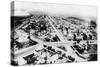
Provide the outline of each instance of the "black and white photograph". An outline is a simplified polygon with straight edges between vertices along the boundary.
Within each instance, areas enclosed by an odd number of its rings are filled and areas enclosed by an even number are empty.
[[[54,64],[71,63],[85,62],[96,61],[98,60],[98,44],[97,21],[97,7],[95,6],[84,5],[66,4],[45,3],[39,2],[31,2],[17,1],[13,1],[11,4],[11,37],[10,35],[11,43],[10,49],[11,53],[11,65],[15,66],[34,65]]]

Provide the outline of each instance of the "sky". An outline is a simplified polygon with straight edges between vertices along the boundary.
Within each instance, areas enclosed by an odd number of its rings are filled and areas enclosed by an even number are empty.
[[[61,15],[59,14],[64,15],[75,15],[73,16],[77,15],[75,16],[88,17],[95,17],[96,19],[97,15],[97,7],[96,6],[82,5],[78,5],[64,4],[55,4],[51,3],[50,5],[50,3],[46,3],[34,2],[27,2],[19,1],[15,1],[14,6],[15,4],[14,9],[14,15],[16,16],[29,15],[30,12],[34,12],[38,11],[43,12],[54,14]]]

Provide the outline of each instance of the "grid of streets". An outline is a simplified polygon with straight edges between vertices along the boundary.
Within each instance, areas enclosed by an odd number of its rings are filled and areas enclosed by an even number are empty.
[[[96,21],[92,20],[89,22],[79,18],[73,17],[65,17],[51,16],[43,14],[34,14],[32,15],[23,17],[19,16],[11,16],[15,18],[14,19],[12,22],[13,23],[15,24],[14,26],[11,32],[11,61],[12,65],[29,65],[44,64],[61,63],[77,62],[84,61],[96,61],[97,59],[97,40]],[[17,24],[14,23],[20,23],[18,24]]]

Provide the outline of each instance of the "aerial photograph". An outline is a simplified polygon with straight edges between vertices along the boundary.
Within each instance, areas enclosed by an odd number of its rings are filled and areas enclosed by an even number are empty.
[[[97,61],[98,59],[97,49],[98,47],[97,42],[98,38],[97,29],[97,7],[95,6],[83,5],[79,5],[61,4],[47,3],[29,2],[19,1],[15,1],[11,3],[11,44],[10,48],[11,54],[11,65],[15,66],[32,65],[36,65],[53,64],[72,63],[84,62]]]

